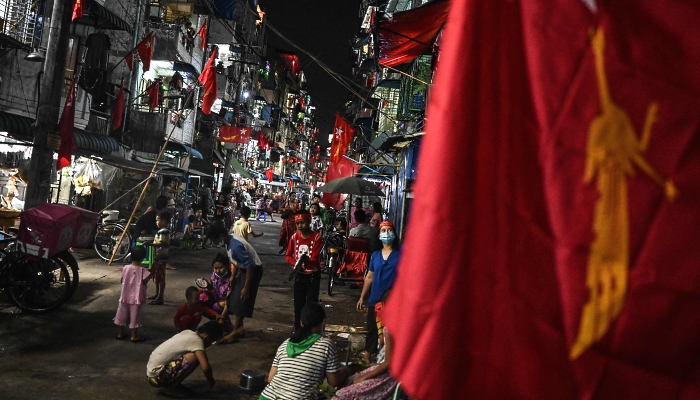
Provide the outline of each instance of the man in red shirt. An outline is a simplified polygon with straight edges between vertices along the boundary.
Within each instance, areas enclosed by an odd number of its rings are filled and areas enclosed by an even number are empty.
[[[286,252],[285,257],[290,266],[294,269],[300,258],[304,258],[300,267],[294,275],[294,301],[295,317],[294,328],[296,332],[300,327],[300,320],[301,310],[307,302],[318,302],[319,298],[320,284],[321,278],[320,255],[322,247],[322,239],[319,233],[312,231],[310,227],[311,216],[308,210],[299,210],[294,215],[294,220],[298,230],[292,236],[289,241]]]

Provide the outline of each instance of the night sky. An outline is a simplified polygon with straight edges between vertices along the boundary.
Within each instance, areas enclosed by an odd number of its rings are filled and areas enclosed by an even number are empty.
[[[259,4],[265,11],[268,22],[293,42],[318,58],[334,71],[349,77],[352,63],[350,59],[350,40],[360,30],[359,1],[355,0],[259,0]],[[317,137],[323,144],[332,132],[336,111],[340,111],[347,98],[348,90],[342,86],[307,56],[280,39],[276,34],[268,30],[268,45],[270,49],[277,48],[293,52],[300,56],[302,67],[307,79],[307,87],[316,108],[316,122],[322,133]]]

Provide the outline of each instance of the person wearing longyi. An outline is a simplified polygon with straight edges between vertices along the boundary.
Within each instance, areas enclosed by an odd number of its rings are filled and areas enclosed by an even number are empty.
[[[320,258],[320,254],[322,246],[322,240],[320,234],[312,231],[310,226],[311,218],[311,214],[306,210],[299,210],[294,215],[294,219],[297,229],[290,239],[286,251],[285,258],[293,269],[302,256],[306,255],[309,259],[303,262],[303,265],[294,276],[294,298],[295,320],[294,324],[295,330],[299,329],[300,317],[302,308],[309,302],[318,302],[319,296],[321,275]]]

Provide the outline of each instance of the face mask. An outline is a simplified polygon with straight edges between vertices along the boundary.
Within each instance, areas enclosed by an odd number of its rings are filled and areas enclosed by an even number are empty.
[[[379,236],[380,239],[382,243],[387,244],[389,244],[393,242],[395,238],[395,234],[391,232],[387,232],[385,233],[381,233]]]

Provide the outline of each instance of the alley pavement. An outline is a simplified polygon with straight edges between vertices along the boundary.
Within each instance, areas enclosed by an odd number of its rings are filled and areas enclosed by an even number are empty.
[[[119,329],[113,322],[120,293],[120,264],[109,265],[101,261],[92,250],[81,250],[74,253],[80,265],[80,283],[76,293],[69,303],[50,313],[38,315],[22,313],[9,303],[4,293],[0,293],[0,399],[164,399],[163,395],[146,382],[146,364],[152,350],[176,333],[172,320],[178,306],[185,301],[185,289],[198,277],[211,277],[211,261],[216,253],[226,249],[187,250],[171,249],[171,262],[177,270],[167,270],[164,305],[144,305],[140,335],[148,340],[140,343],[114,339]],[[258,399],[258,393],[245,392],[239,386],[241,371],[248,370],[268,371],[276,349],[291,333],[293,322],[292,283],[288,281],[290,270],[283,256],[278,254],[280,219],[275,222],[251,222],[254,230],[265,235],[249,240],[263,261],[264,271],[253,317],[245,320],[246,334],[238,343],[215,345],[208,352],[217,384],[210,390],[200,369],[196,371],[183,383],[196,391],[192,399]],[[332,297],[326,294],[327,276],[323,275],[321,300],[325,307],[328,324],[362,326],[365,317],[354,310],[360,290],[344,286],[336,288]],[[149,296],[154,293],[152,281],[148,288]]]

